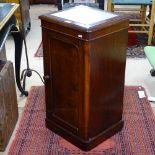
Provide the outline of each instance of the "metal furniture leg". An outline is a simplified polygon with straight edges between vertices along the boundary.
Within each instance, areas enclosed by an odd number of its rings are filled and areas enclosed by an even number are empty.
[[[20,74],[20,70],[21,60],[22,52],[23,40],[22,35],[20,31],[16,31],[18,32],[13,32],[12,35],[14,39],[15,47],[15,67],[16,77],[16,81],[18,88],[20,91],[22,95],[28,96],[28,92],[24,90],[22,86],[21,87]]]

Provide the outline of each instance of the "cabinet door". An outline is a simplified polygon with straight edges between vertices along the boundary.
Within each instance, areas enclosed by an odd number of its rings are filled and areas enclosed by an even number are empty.
[[[52,33],[50,31],[50,35],[47,36],[43,35],[44,53],[44,63],[45,75],[49,75],[50,79],[50,80],[45,83],[46,95],[46,106],[47,118],[51,120],[57,124],[59,124],[68,130],[73,132],[77,132],[79,127],[78,125],[79,123],[80,112],[79,109],[83,101],[83,82],[82,84],[83,78],[83,58],[80,41],[79,41],[68,36],[63,36],[62,34]]]

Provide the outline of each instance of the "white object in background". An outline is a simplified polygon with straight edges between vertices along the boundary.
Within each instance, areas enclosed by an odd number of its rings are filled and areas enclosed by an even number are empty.
[[[153,102],[155,102],[155,97],[148,97],[148,101]]]
[[[145,91],[141,90],[139,91],[138,92],[139,98],[145,98],[146,97],[144,92]]]
[[[95,0],[74,0],[74,3],[80,3],[78,4],[85,3],[95,3]]]
[[[155,103],[153,102],[154,103],[150,103],[152,108],[155,108]]]

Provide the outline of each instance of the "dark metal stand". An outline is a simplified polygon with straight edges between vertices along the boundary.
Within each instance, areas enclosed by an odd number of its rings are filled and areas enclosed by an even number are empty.
[[[104,9],[104,0],[98,0],[99,5],[99,9],[105,10]]]
[[[23,95],[28,96],[28,92],[26,91],[25,90],[26,81],[26,77],[31,77],[32,76],[32,72],[35,72],[37,75],[38,73],[38,75],[43,83],[44,83],[44,81],[41,76],[36,70],[30,69],[29,64],[28,53],[26,41],[26,37],[25,39],[26,33],[24,27],[23,22],[22,23],[22,29],[20,30],[22,38],[23,42],[24,40],[25,52],[27,66],[26,69],[23,70],[21,75],[21,79],[19,80],[23,81],[23,85],[22,89],[26,92],[22,93],[24,92],[21,92],[21,97]],[[24,16],[20,16],[22,17],[22,21],[23,21],[23,17]]]
[[[150,72],[151,76],[155,76],[155,69],[151,69]]]
[[[20,70],[21,58],[22,52],[23,40],[21,32],[16,25],[17,25],[15,16],[12,16],[8,21],[0,32],[0,52],[2,47],[3,49],[3,47],[8,36],[11,31],[11,33],[14,39],[15,47],[15,68],[16,80],[17,86],[21,93],[26,96],[28,95],[28,92],[24,90],[21,84],[20,77]]]
[[[22,95],[28,96],[28,91],[25,91],[26,77],[30,77],[32,74],[32,72],[34,72],[38,74],[44,84],[44,82],[42,78],[38,72],[32,69],[30,69],[29,64],[27,49],[26,41],[25,36],[26,34],[23,22],[24,20],[23,14],[21,14],[22,20],[22,25],[21,29],[19,28],[18,28],[15,16],[11,14],[9,17],[9,18],[5,24],[1,23],[3,24],[3,26],[0,30],[0,52],[1,52],[5,45],[6,40],[9,34],[11,33],[13,37],[15,46],[15,68],[16,80],[17,86]],[[25,48],[26,62],[27,64],[26,69],[23,70],[20,79],[20,72],[21,58],[22,54],[23,40],[24,42]],[[0,22],[4,21],[3,20],[9,12],[12,6],[13,5],[7,4],[3,6],[3,10],[1,10],[0,17]],[[22,87],[21,82],[23,82],[23,86]],[[30,28],[29,26],[27,30],[31,29]],[[29,21],[29,25],[30,27],[30,23]],[[0,61],[2,61],[1,59]]]
[[[63,5],[66,3],[69,3],[69,0],[64,0],[62,5],[62,0],[57,0],[57,2],[58,10],[62,10],[63,9]],[[98,5],[99,9],[105,10],[104,9],[104,0],[98,0],[98,3],[99,7]],[[72,4],[74,3],[74,0],[72,0]],[[70,5],[72,6],[74,5]],[[89,6],[90,6],[90,5],[89,4]]]
[[[15,52],[16,50],[15,55],[15,67],[16,77],[16,81],[18,88],[23,95],[28,96],[28,92],[26,91],[24,90],[26,89],[21,86],[20,73],[20,67],[21,61],[22,51],[23,39],[21,33],[22,32],[15,32],[15,33],[13,32],[12,34],[14,39],[15,45]]]
[[[63,5],[61,0],[57,0],[57,2],[58,10],[62,10],[62,5]]]

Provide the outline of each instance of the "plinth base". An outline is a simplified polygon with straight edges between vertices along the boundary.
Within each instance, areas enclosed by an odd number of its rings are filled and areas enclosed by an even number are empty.
[[[106,130],[100,133],[94,137],[89,139],[90,140],[86,141],[80,138],[79,135],[76,135],[70,132],[69,132],[64,128],[58,124],[57,124],[54,122],[53,122],[46,118],[46,127],[55,133],[61,136],[73,144],[77,147],[84,151],[88,151],[92,149],[98,145],[112,136],[118,132],[122,130],[124,122],[122,120],[112,126]]]

